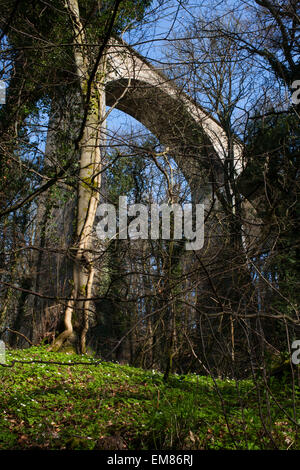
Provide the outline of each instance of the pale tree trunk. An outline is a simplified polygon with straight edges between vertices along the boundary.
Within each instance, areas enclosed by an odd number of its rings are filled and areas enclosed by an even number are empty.
[[[103,136],[105,108],[105,100],[104,81],[106,65],[106,61],[104,56],[100,59],[95,77],[89,84],[89,75],[91,67],[86,52],[84,30],[80,20],[78,0],[67,0],[66,6],[72,20],[74,35],[74,49],[76,70],[80,85],[82,95],[87,106],[87,110],[79,146],[80,157],[79,162],[77,213],[75,241],[72,251],[74,256],[73,275],[73,289],[65,311],[65,331],[59,335],[51,349],[58,350],[65,341],[74,335],[73,327],[74,319],[74,313],[76,313],[76,323],[80,325],[81,332],[80,341],[80,353],[86,353],[86,335],[88,328],[88,322],[93,283],[95,272],[93,249],[93,226],[99,199],[99,192],[101,181],[101,153],[100,146],[103,141]],[[87,99],[88,88],[90,90],[89,99]]]

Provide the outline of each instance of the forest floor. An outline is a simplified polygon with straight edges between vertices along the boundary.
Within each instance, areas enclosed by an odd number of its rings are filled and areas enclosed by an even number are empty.
[[[235,381],[227,379],[223,380],[192,374],[171,376],[168,382],[164,383],[162,373],[106,362],[95,364],[96,360],[90,356],[80,356],[72,354],[47,352],[46,347],[33,347],[28,349],[7,351],[6,364],[12,364],[12,360],[27,361],[35,360],[64,362],[66,365],[36,363],[26,364],[14,363],[12,367],[0,367],[0,449],[104,449],[111,450],[126,449],[130,450],[233,449],[300,449],[300,390],[296,387],[292,388],[290,383],[274,380],[266,386],[259,380],[255,383],[251,380]],[[71,365],[79,361],[89,363],[86,365]]]

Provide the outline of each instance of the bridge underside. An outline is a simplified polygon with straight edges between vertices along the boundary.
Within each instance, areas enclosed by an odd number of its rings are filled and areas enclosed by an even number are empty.
[[[200,186],[204,187],[208,181],[212,169],[215,174],[221,174],[221,162],[210,139],[199,124],[188,111],[184,103],[175,96],[171,96],[161,89],[138,80],[118,79],[106,84],[106,104],[114,107],[130,115],[140,122],[157,137],[161,144],[169,148],[168,153],[172,155],[190,186],[192,192],[197,199],[202,199],[203,195],[200,190]]]

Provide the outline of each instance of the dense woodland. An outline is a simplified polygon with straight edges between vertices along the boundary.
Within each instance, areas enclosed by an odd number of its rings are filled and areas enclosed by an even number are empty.
[[[268,0],[199,2],[190,9],[189,2],[86,0],[0,0],[1,61],[0,78],[6,85],[6,103],[0,106],[0,337],[8,348],[19,349],[42,345],[54,353],[70,351],[162,373],[166,382],[171,374],[193,373],[224,379],[268,378],[286,373],[292,387],[299,386],[299,369],[291,361],[294,342],[300,339],[299,292],[300,209],[299,196],[300,98],[300,11],[298,0]],[[186,94],[222,125],[227,140],[222,155],[212,157],[211,144],[199,126],[193,142],[185,142],[184,121],[175,132],[183,139],[179,148],[162,140],[165,122],[158,122],[155,134],[133,120],[119,126],[124,114],[111,119],[119,104],[105,106],[105,78],[109,70],[108,47],[112,38],[122,38],[161,71],[179,94]],[[187,251],[183,240],[125,240],[121,239],[99,240],[96,235],[97,207],[102,201],[117,205],[119,195],[126,195],[130,203],[203,203],[205,208],[204,246],[201,250]],[[155,94],[143,106],[155,109]],[[242,150],[237,164],[234,149],[236,145]],[[154,28],[162,23],[163,35]]]

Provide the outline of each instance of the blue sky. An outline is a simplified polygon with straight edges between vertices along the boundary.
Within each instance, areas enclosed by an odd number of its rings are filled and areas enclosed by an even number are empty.
[[[197,2],[169,0],[157,9],[157,14],[146,16],[146,24],[142,27],[124,34],[123,39],[133,46],[157,67],[162,68],[161,62],[164,57],[164,50],[168,39],[171,39],[173,32],[181,26],[183,22],[183,18],[188,14],[188,6],[193,9],[199,6]],[[145,128],[133,118],[118,110],[113,110],[107,119],[107,123],[109,134],[120,134],[130,131],[133,127],[136,132],[147,132]],[[154,1],[151,8],[152,11],[157,8],[159,2]]]
[[[152,3],[151,10],[157,9],[157,14],[146,16],[144,26],[125,33],[123,38],[158,68],[162,70],[169,67],[165,61],[165,57],[166,49],[174,37],[174,33],[179,34],[186,26],[188,21],[193,19],[201,9],[203,16],[207,11],[207,17],[211,15],[212,10],[220,16],[232,8],[236,10],[238,6],[244,6],[243,2],[234,0],[182,0],[169,0],[161,2],[156,0]],[[143,126],[134,119],[117,110],[111,112],[107,121],[108,127],[114,132],[120,133],[125,132],[132,126],[142,131]]]

